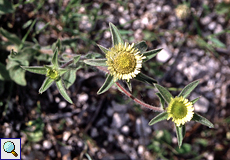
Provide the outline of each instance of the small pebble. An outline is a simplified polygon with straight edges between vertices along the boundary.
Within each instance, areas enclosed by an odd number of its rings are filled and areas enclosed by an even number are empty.
[[[46,149],[50,149],[52,147],[52,143],[50,141],[46,140],[44,140],[43,143],[43,147]]]
[[[67,106],[67,102],[65,101],[61,101],[59,104],[59,108],[62,109],[66,107]]]

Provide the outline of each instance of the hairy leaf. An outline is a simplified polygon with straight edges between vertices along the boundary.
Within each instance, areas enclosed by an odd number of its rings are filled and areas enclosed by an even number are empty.
[[[164,111],[165,105],[165,101],[161,94],[158,92],[159,93],[155,93],[158,97],[160,100],[161,107]]]
[[[171,99],[172,98],[173,98],[171,94],[168,90],[161,86],[157,84],[154,84],[155,86],[158,90],[164,99],[167,103],[170,103]]]
[[[167,119],[168,117],[168,113],[166,112],[164,112],[159,114],[151,120],[151,121],[147,124],[151,126],[152,125],[156,124],[156,123]]]
[[[162,49],[156,49],[154,50],[148,51],[143,53],[143,56],[147,57],[146,58],[142,60],[145,62],[151,59],[157,55]]]
[[[43,83],[40,89],[39,88],[39,93],[42,94],[44,92],[53,84],[54,80],[48,77],[47,76]]]
[[[58,89],[60,93],[63,97],[63,98],[69,102],[69,103],[73,104],[73,103],[66,91],[63,84],[61,79],[57,81],[55,81]]]
[[[97,45],[104,54],[108,54],[106,53],[110,50],[98,44]]]
[[[176,126],[176,132],[178,143],[179,149],[181,147],[182,143],[184,137],[186,132],[185,129],[185,125],[180,125],[182,126],[177,127],[179,126]]]
[[[106,79],[104,83],[101,87],[97,93],[97,94],[101,94],[107,91],[115,82],[113,80],[113,76],[109,74],[108,74]]]
[[[199,83],[199,80],[195,80],[197,81],[194,81],[189,84],[183,88],[183,89],[178,96],[178,97],[183,96],[185,98],[192,92]]]
[[[200,123],[204,125],[209,127],[210,128],[214,128],[214,125],[208,120],[202,116],[196,113],[194,113],[192,120]]]
[[[34,67],[24,66],[20,66],[27,71],[34,73],[45,75],[47,73],[47,69],[44,67],[38,67],[40,66]]]
[[[118,43],[124,44],[124,42],[117,28],[114,24],[110,23],[109,24],[110,29],[112,36],[113,47],[114,46],[120,44]]]
[[[142,73],[138,73],[140,74],[136,75],[135,79],[140,81],[144,83],[148,83],[148,84],[152,85],[158,82],[154,79]]]
[[[135,45],[134,47],[138,49],[140,52],[141,53],[145,52],[146,51],[148,47],[145,41],[142,41],[136,44]]]
[[[85,63],[92,66],[107,66],[106,61],[108,60],[106,59],[87,59],[83,61],[85,62],[83,63]]]

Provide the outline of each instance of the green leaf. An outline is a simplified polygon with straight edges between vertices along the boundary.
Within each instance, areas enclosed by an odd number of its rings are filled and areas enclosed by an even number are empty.
[[[66,91],[64,87],[61,79],[57,81],[56,80],[56,84],[58,89],[60,93],[63,97],[63,98],[69,102],[69,103],[73,104],[73,103]]]
[[[20,62],[21,61],[16,61],[9,59],[9,60],[6,65],[6,69],[8,70],[13,67],[21,65]],[[28,62],[28,61],[27,60],[27,62]]]
[[[208,120],[202,116],[196,113],[194,113],[192,120],[196,122],[198,122],[204,125],[209,127],[210,128],[214,128],[214,125]]]
[[[27,32],[24,36],[21,41],[21,43],[19,47],[19,51],[20,50],[24,47],[24,42],[25,44],[26,38],[27,38],[29,34],[36,22],[36,19],[35,19],[28,30],[27,31]]]
[[[29,141],[36,142],[38,142],[43,139],[44,135],[43,136],[43,131],[38,131],[36,132],[32,132],[26,133],[27,136]]]
[[[136,44],[135,45],[134,47],[138,49],[140,52],[141,53],[145,52],[146,51],[148,47],[145,41],[142,41]]]
[[[230,4],[226,4],[225,2],[220,2],[222,3],[218,3],[215,8],[216,13],[221,15],[224,14],[228,13],[229,12]]]
[[[0,0],[0,15],[6,14],[9,13],[13,13],[14,11],[13,2],[12,4],[10,0]]]
[[[81,56],[79,55],[77,55],[73,57],[74,62],[72,63],[77,64],[75,63],[79,62]]]
[[[192,102],[193,105],[201,98],[199,97],[195,99],[189,102]]]
[[[11,43],[16,44],[18,46],[21,44],[21,40],[14,34],[11,33],[7,31],[2,28],[0,28],[0,31],[1,35],[8,39]]]
[[[25,47],[22,51],[21,49],[21,52],[16,52],[12,50],[11,50],[10,55],[8,55],[9,62],[10,61],[14,61],[21,65],[24,65],[28,62],[26,61],[30,61],[34,58],[32,57],[38,52],[35,49],[26,47],[26,49]]]
[[[25,71],[26,70],[24,70],[18,65],[16,66],[15,66],[9,69],[9,74],[11,79],[18,84],[24,86],[26,86]]]
[[[65,68],[58,68],[58,72],[60,76],[61,76],[66,73],[69,69]]]
[[[0,80],[4,80],[2,81],[6,80],[10,80],[9,72],[6,70],[6,66],[0,62]]]
[[[165,105],[165,101],[161,94],[158,92],[159,93],[155,93],[158,97],[160,100],[161,107],[164,111]]]
[[[110,23],[109,22],[110,31],[112,35],[112,40],[113,46],[120,44],[118,43],[124,44],[124,42],[117,28],[114,24]]]
[[[34,56],[40,54],[42,53],[40,53],[38,48],[33,48],[30,46],[28,47],[24,47],[21,51],[21,52],[17,54],[18,55],[14,57],[14,59],[18,59],[22,61],[27,60],[29,61],[33,60]]]
[[[179,127],[175,125],[176,127],[176,132],[178,143],[179,149],[181,147],[182,143],[184,137],[186,132],[185,129],[185,125],[183,125],[179,126]]]
[[[54,44],[53,42],[52,49],[54,53],[57,47],[58,50],[60,50],[62,49],[62,44],[59,38]]]
[[[82,67],[79,67],[75,69],[71,69],[62,76],[64,84],[67,89],[75,82],[76,78],[76,74],[77,70],[81,68]]]
[[[39,93],[42,94],[44,92],[53,84],[54,80],[48,77],[47,76],[43,83],[40,89],[39,88]]]
[[[108,60],[106,59],[87,59],[83,61],[85,62],[83,63],[85,63],[92,66],[107,66],[106,61]]]
[[[37,35],[43,31],[50,23],[49,21],[48,23],[47,23],[40,29],[41,28],[36,28],[36,32],[33,34],[34,36]]]
[[[98,44],[97,45],[104,54],[108,54],[106,53],[110,50]]]
[[[51,63],[55,66],[53,67],[58,68],[59,64],[58,66],[58,48],[56,48],[56,51],[55,49],[54,54],[52,58]]]
[[[156,123],[167,119],[168,117],[168,113],[166,112],[164,112],[159,114],[151,120],[151,121],[147,124],[151,126],[152,125],[156,124]]]
[[[45,75],[47,73],[47,69],[44,67],[38,67],[40,66],[34,67],[24,66],[20,66],[27,71],[34,73],[39,74]]]
[[[178,96],[178,97],[183,96],[185,98],[192,92],[199,83],[199,80],[195,80],[197,81],[194,81],[189,84],[183,88],[183,89]]]
[[[144,83],[148,83],[148,84],[152,85],[158,82],[154,79],[142,73],[140,73],[136,75],[135,79],[140,81]]]
[[[25,29],[32,24],[32,20],[28,20],[25,24],[23,24],[22,28]]]
[[[213,42],[213,46],[219,48],[226,48],[226,45],[219,40],[219,39],[212,37],[208,38]]]
[[[115,82],[113,80],[113,76],[109,74],[108,74],[106,79],[104,83],[98,91],[97,94],[101,94],[107,91]]]
[[[169,91],[163,87],[157,84],[154,84],[155,86],[158,90],[164,99],[167,103],[170,103],[171,99],[172,97],[173,99],[173,97]]]
[[[144,56],[147,58],[143,59],[143,62],[145,62],[151,59],[157,55],[162,49],[157,49],[149,51],[143,53],[143,57]]]
[[[132,92],[132,86],[131,81],[127,82],[128,81],[125,81],[127,85],[130,92]]]
[[[177,152],[180,154],[187,154],[191,153],[192,149],[192,146],[190,144],[184,143],[179,150],[179,148],[177,148]]]

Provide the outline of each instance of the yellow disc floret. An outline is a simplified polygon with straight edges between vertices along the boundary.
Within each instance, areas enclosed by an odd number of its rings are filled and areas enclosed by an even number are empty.
[[[47,74],[46,75],[52,79],[57,80],[60,78],[58,71],[54,69],[47,69]]]
[[[172,120],[177,126],[184,125],[184,124],[192,119],[194,112],[193,113],[194,109],[192,103],[193,102],[189,102],[188,99],[186,99],[182,97],[174,97],[176,98],[171,98],[171,100],[167,109],[168,117],[167,121],[168,120],[171,118],[172,118]]]
[[[140,70],[142,66],[142,62],[145,57],[141,55],[140,56],[140,51],[136,48],[134,46],[134,42],[132,45],[126,44],[128,43],[123,44],[119,43],[121,44],[116,45],[109,50],[106,55],[107,60],[106,63],[108,65],[108,69],[110,72],[110,74],[114,76],[114,80],[120,79],[129,81],[131,79],[135,77],[136,77],[136,75],[140,73]]]

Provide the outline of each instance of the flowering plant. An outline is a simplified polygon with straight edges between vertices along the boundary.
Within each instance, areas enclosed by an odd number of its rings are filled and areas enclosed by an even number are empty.
[[[156,80],[142,73],[141,70],[143,63],[157,55],[162,49],[158,49],[147,51],[147,45],[144,41],[137,43],[128,44],[127,42],[124,42],[116,26],[110,23],[110,31],[112,35],[112,42],[113,46],[109,49],[99,45],[98,46],[105,55],[105,58],[99,59],[87,59],[81,60],[79,55],[73,57],[73,59],[64,63],[61,67],[59,67],[58,54],[61,45],[59,40],[54,46],[54,54],[51,61],[51,65],[46,65],[43,67],[22,66],[23,69],[34,73],[46,75],[46,77],[38,93],[42,93],[45,91],[55,82],[60,93],[69,103],[73,103],[71,99],[67,93],[65,88],[67,88],[72,85],[76,77],[75,78],[71,78],[78,69],[82,67],[81,63],[83,62],[88,65],[95,66],[100,70],[105,72],[107,76],[106,80],[97,93],[101,94],[105,92],[115,83],[119,90],[139,104],[156,112],[161,112],[148,123],[152,125],[160,121],[172,118],[172,120],[175,124],[179,147],[181,146],[185,133],[185,124],[192,120],[198,122],[211,128],[215,126],[210,121],[194,112],[194,104],[199,98],[189,101],[187,97],[194,89],[198,85],[199,81],[195,81],[189,84],[182,90],[178,96],[174,97],[171,94],[166,88],[158,84]],[[132,91],[132,88],[130,80],[135,79],[148,84],[155,86],[159,92],[155,94],[160,98],[161,107],[156,107],[148,104],[136,98],[119,83],[119,80],[123,80],[127,84],[130,91]],[[167,103],[169,107],[165,108],[165,103]],[[73,65],[72,68],[68,67],[69,65]]]
[[[109,24],[110,28],[110,31],[112,35],[112,42],[113,46],[109,49],[106,48],[100,45],[98,45],[98,46],[104,54],[105,53],[106,58],[102,59],[88,59],[84,60],[85,63],[93,66],[97,66],[98,69],[105,71],[108,73],[107,78],[105,82],[99,90],[98,93],[99,94],[106,92],[110,87],[120,79],[125,80],[131,91],[131,86],[130,79],[135,79],[141,81],[145,83],[153,84],[158,82],[156,80],[142,73],[141,72],[140,70],[144,61],[145,62],[157,55],[162,49],[157,49],[149,51],[145,51],[147,50],[147,44],[143,41],[136,44],[132,43],[131,45],[123,41],[119,32],[116,26],[111,23]]]
[[[196,113],[194,113],[194,109],[193,105],[198,101],[200,97],[196,98],[195,99],[190,101],[186,98],[195,88],[199,83],[199,81],[198,80],[191,83],[184,87],[184,88],[180,93],[179,95],[174,98],[173,97],[169,91],[163,87],[157,84],[155,84],[155,86],[158,90],[160,92],[156,93],[160,100],[162,108],[163,108],[165,112],[160,113],[149,122],[149,125],[152,125],[163,120],[172,118],[172,121],[175,123],[179,148],[182,144],[182,141],[185,135],[185,123],[186,123],[192,120],[198,122],[211,128],[215,127],[212,123],[205,118],[200,115]],[[166,107],[165,109],[165,101],[168,105],[167,109]]]

